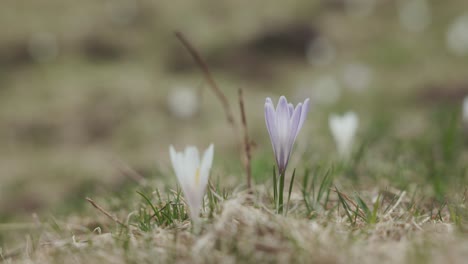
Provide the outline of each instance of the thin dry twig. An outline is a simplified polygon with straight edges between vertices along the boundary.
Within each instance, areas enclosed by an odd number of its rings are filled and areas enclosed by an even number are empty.
[[[234,116],[226,96],[221,90],[214,80],[206,63],[202,58],[200,54],[191,44],[185,37],[181,32],[175,31],[175,35],[180,41],[190,54],[196,63],[202,71],[206,80],[221,103],[224,109],[226,116],[227,120],[236,131],[238,131]]]
[[[88,197],[84,198],[94,207],[97,209],[112,220],[117,223],[126,228],[128,228],[128,226],[122,222],[115,216],[112,215],[103,208],[90,198]]]
[[[244,134],[244,138],[243,142],[245,155],[244,160],[244,167],[246,172],[247,180],[247,186],[250,191],[251,189],[251,147],[249,138],[248,133],[247,123],[246,119],[244,103],[243,97],[243,93],[242,89],[239,89],[238,92],[241,115],[242,126]]]
[[[144,186],[148,184],[145,178],[135,170],[132,168],[127,164],[121,160],[116,158],[113,162],[119,172],[123,175],[127,177]]]
[[[207,82],[221,103],[224,109],[227,121],[232,127],[239,143],[241,154],[241,156],[247,176],[247,186],[250,191],[251,189],[251,154],[252,142],[250,142],[248,135],[244,104],[242,96],[242,90],[239,88],[239,102],[241,110],[241,119],[244,132],[244,140],[241,139],[240,133],[230,105],[226,97],[214,80],[206,63],[203,59],[200,54],[181,32],[176,31],[175,35],[187,50],[201,70]],[[244,149],[245,155],[245,159],[243,156],[242,149]]]

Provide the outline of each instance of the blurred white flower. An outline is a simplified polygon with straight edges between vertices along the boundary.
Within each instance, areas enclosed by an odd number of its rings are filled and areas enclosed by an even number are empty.
[[[37,32],[32,35],[29,40],[28,47],[28,51],[31,57],[36,61],[41,63],[48,62],[54,60],[58,56],[59,52],[58,44],[56,37],[53,33],[47,32]]]
[[[463,108],[462,112],[463,120],[467,125],[468,123],[468,96],[466,96],[463,101]]]
[[[345,9],[348,14],[355,17],[359,17],[364,18],[370,16],[373,12],[375,8],[376,0],[346,0],[345,3]]]
[[[447,32],[446,41],[449,51],[458,56],[468,55],[468,14],[465,14],[455,19],[453,23],[449,27]]]
[[[318,66],[324,66],[328,65],[333,62],[336,56],[336,52],[334,47],[331,42],[328,38],[322,36],[314,39],[309,44],[306,53],[307,60],[311,65]]]
[[[170,113],[176,117],[183,119],[192,117],[196,114],[199,109],[199,97],[195,89],[187,87],[173,87],[169,92],[167,99],[168,106]]]
[[[296,100],[303,100],[303,98],[310,98],[311,102],[311,107],[315,107],[319,105],[329,105],[337,102],[341,95],[341,90],[339,82],[333,75],[325,75],[315,79],[311,79],[309,78],[302,80],[297,84],[293,98]]]
[[[333,114],[329,116],[329,126],[333,137],[336,144],[339,155],[343,158],[347,158],[350,156],[356,132],[359,124],[359,120],[357,114],[351,111],[341,116]]]
[[[191,217],[193,221],[198,221],[200,209],[202,208],[205,190],[208,183],[209,175],[212,165],[214,150],[213,144],[211,144],[204,153],[201,161],[200,162],[199,152],[197,148],[193,146],[187,146],[184,152],[176,152],[172,144],[169,149],[172,165],[189,207]]]
[[[368,66],[364,64],[360,63],[350,63],[344,66],[342,74],[342,79],[346,87],[354,91],[361,92],[368,89],[371,83],[373,78],[373,74],[372,69]]]
[[[427,0],[404,0],[400,1],[399,10],[399,17],[400,25],[406,30],[410,32],[415,32],[415,33],[424,31],[428,27],[431,22],[431,13],[430,6]]]
[[[340,98],[341,92],[339,84],[336,78],[330,75],[321,77],[312,83],[312,93],[311,100],[315,103],[328,105],[334,103]]]

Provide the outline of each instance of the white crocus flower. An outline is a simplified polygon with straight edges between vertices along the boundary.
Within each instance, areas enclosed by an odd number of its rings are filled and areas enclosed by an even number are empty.
[[[463,122],[466,124],[468,124],[468,97],[467,95],[464,99],[463,104],[463,108],[462,112],[463,118]]]
[[[448,48],[450,52],[457,56],[468,56],[468,13],[460,16],[455,19],[449,27],[446,37],[446,43]]]
[[[329,119],[329,124],[331,132],[337,146],[337,150],[341,157],[346,158],[351,154],[354,139],[358,126],[359,120],[357,115],[353,112],[348,112],[341,116],[332,114]]]
[[[212,143],[204,153],[201,161],[200,162],[199,152],[197,148],[193,146],[187,146],[184,152],[176,152],[172,144],[169,149],[172,163],[175,173],[183,191],[186,201],[189,207],[190,213],[192,220],[197,221],[199,217],[199,212],[202,207],[205,190],[208,182],[209,175],[213,159],[214,147]]]

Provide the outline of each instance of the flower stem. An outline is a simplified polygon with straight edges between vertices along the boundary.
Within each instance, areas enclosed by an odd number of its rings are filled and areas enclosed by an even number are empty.
[[[274,205],[277,212],[278,210],[278,192],[278,183],[277,179],[276,170],[275,166],[273,166],[273,191]]]
[[[289,208],[290,201],[292,190],[293,185],[295,177],[295,173],[296,169],[294,169],[291,180],[289,186],[288,196],[287,201],[286,207],[285,216],[287,216]]]
[[[277,213],[281,214],[283,211],[283,198],[284,188],[285,176],[285,172],[283,171],[284,172],[280,172],[279,184],[278,197],[278,202]]]

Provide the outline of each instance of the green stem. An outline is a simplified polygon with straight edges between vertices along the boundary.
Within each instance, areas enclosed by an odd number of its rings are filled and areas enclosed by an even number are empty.
[[[278,195],[278,204],[277,213],[281,214],[283,211],[283,198],[284,188],[285,176],[285,172],[283,171],[284,172],[280,172],[279,186]]]
[[[277,179],[275,166],[273,166],[273,188],[274,200],[274,204],[276,211],[278,210],[278,206],[277,202],[278,202],[277,198],[278,194],[277,196],[278,189],[277,185],[278,185]]]
[[[289,208],[290,201],[292,190],[293,185],[295,177],[295,173],[296,169],[294,169],[291,180],[289,186],[288,196],[287,201],[285,214],[287,217],[287,215]]]

